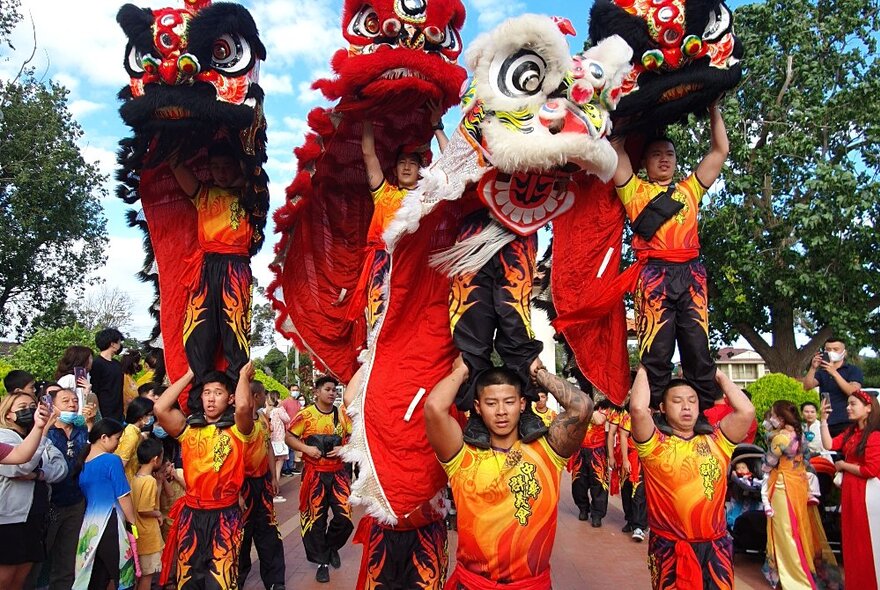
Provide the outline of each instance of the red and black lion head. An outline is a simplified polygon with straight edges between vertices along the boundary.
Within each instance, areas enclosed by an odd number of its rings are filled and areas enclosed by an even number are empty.
[[[256,252],[262,243],[268,205],[267,178],[262,166],[266,159],[266,123],[263,111],[263,91],[258,84],[259,64],[267,56],[251,14],[241,5],[221,2],[211,4],[210,0],[183,0],[184,8],[148,9],[126,4],[118,11],[117,20],[127,37],[124,62],[131,83],[119,92],[121,118],[134,132],[134,137],[122,141],[119,161],[122,166],[120,197],[130,204],[139,198],[138,173],[141,168],[158,166],[176,149],[184,159],[204,152],[211,143],[222,140],[236,150],[245,170],[245,187],[241,200],[256,230],[252,252]]]
[[[343,99],[336,109],[369,117],[379,111],[388,114],[390,99],[396,108],[416,109],[431,100],[447,107],[457,103],[461,86],[466,77],[465,70],[455,63],[462,50],[460,30],[464,23],[465,11],[461,0],[346,0],[343,15],[343,33],[350,47],[338,51],[331,61],[336,78],[317,81],[313,86],[331,100]]]
[[[624,81],[621,99],[615,112],[615,119],[621,119],[614,131],[625,133],[674,123],[691,113],[704,112],[707,106],[725,92],[735,87],[741,79],[742,44],[734,34],[732,13],[721,0],[596,0],[590,15],[590,42],[594,44],[611,35],[620,35],[633,49],[633,69]]]

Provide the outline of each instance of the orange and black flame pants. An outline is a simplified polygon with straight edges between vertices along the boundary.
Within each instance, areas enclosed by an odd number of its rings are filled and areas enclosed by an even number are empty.
[[[306,557],[311,563],[328,564],[331,551],[337,551],[344,546],[354,529],[351,517],[350,494],[350,478],[347,470],[341,465],[336,468],[318,467],[306,462],[303,470],[300,491],[300,511],[301,531]]]
[[[244,508],[243,517],[243,539],[239,555],[239,588],[243,588],[250,572],[252,565],[250,552],[252,545],[256,547],[259,563],[260,577],[265,588],[282,587],[285,583],[285,566],[284,549],[281,536],[278,528],[273,500],[272,475],[268,473],[262,477],[246,477],[242,489],[242,496]]]
[[[195,376],[189,402],[191,412],[202,412],[198,386],[203,383],[202,379],[209,372],[215,370],[219,344],[227,364],[226,373],[233,381],[237,381],[239,371],[249,359],[252,282],[252,276],[249,256],[212,253],[205,253],[198,285],[190,294],[184,324],[184,346],[188,362]]]
[[[360,522],[353,542],[364,545],[357,589],[408,590],[416,588],[423,590],[442,590],[446,579],[448,564],[448,544],[447,531],[444,521],[437,520],[416,528],[395,528],[382,526],[372,517],[364,516]]]
[[[686,262],[672,262],[651,258],[642,268],[637,281],[635,292],[638,340],[641,362],[645,367],[651,388],[652,407],[658,407],[662,393],[671,379],[673,353],[678,342],[683,376],[696,390],[700,399],[700,410],[706,410],[720,395],[714,381],[716,367],[709,350],[708,329],[708,294],[705,268],[696,258]]]
[[[535,340],[531,319],[530,303],[536,262],[537,235],[519,236],[499,250],[484,266],[474,273],[453,277],[450,298],[450,320],[454,343],[461,352],[472,377],[493,366],[491,357],[493,348],[507,367],[517,372],[526,386],[524,393],[528,399],[537,400],[537,391],[530,385],[529,366],[542,350],[542,342]],[[481,211],[465,220],[459,235],[459,241],[482,231],[490,221],[488,214]],[[472,410],[474,400],[474,388],[471,384],[462,388],[456,400],[456,406],[461,410]]]
[[[715,539],[675,539],[652,530],[649,537],[648,552],[648,563],[652,581],[652,590],[699,588],[705,590],[730,590],[734,589],[733,539],[726,533]]]
[[[607,450],[603,445],[595,447],[582,447],[573,457],[571,490],[573,499],[578,508],[589,512],[591,518],[603,519],[607,513],[609,486]]]

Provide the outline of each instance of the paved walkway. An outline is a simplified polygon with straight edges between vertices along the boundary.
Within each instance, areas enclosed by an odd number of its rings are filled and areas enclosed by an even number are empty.
[[[589,523],[576,520],[578,511],[572,500],[570,492],[570,477],[564,472],[557,534],[551,563],[554,590],[650,589],[650,581],[646,565],[647,542],[639,544],[632,541],[630,535],[619,532],[624,523],[619,497],[612,497],[607,515],[600,529],[593,529]],[[350,590],[355,588],[362,550],[361,546],[349,543],[340,552],[342,567],[338,570],[331,569],[331,583],[319,585],[314,578],[316,567],[306,561],[300,537],[298,507],[299,475],[282,480],[282,491],[288,502],[275,504],[281,533],[284,540],[287,575],[286,587],[290,590]],[[769,588],[760,571],[760,560],[737,554],[735,565],[737,590],[755,590]],[[263,588],[258,575],[259,567],[254,553],[255,564],[243,590],[259,590]],[[449,532],[450,572],[453,566],[457,535]],[[360,517],[361,511],[355,508],[355,520]]]

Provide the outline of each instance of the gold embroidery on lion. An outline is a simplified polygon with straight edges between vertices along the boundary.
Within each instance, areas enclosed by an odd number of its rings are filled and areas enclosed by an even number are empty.
[[[537,498],[541,491],[541,487],[535,475],[537,469],[535,465],[527,462],[522,462],[520,469],[520,474],[512,477],[509,482],[509,487],[514,496],[514,506],[516,509],[514,516],[521,526],[526,526],[532,513],[531,506],[529,500]]]

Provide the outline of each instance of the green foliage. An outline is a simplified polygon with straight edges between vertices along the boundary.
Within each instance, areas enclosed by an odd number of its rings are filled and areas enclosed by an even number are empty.
[[[50,309],[63,310],[62,302],[81,293],[91,273],[103,264],[106,240],[106,223],[100,200],[106,193],[103,177],[94,165],[85,162],[78,146],[82,131],[69,112],[67,104],[67,90],[55,83],[45,84],[34,78],[32,72],[26,72],[20,80],[0,82],[2,117],[0,124],[0,221],[0,324],[17,330],[20,336],[33,331],[33,321]],[[42,326],[57,325],[43,317]]]
[[[764,414],[770,409],[774,402],[781,400],[789,400],[799,408],[801,404],[807,401],[811,401],[818,404],[820,396],[814,391],[805,391],[801,383],[795,379],[779,373],[768,373],[749,386],[748,390],[752,397],[752,402],[756,411],[756,416],[759,426],[756,442],[760,445],[764,438],[764,429],[760,425],[764,418]]]
[[[864,377],[864,381],[863,386],[869,388],[880,388],[880,357],[862,357],[862,366]]]
[[[735,13],[737,30],[746,48],[743,84],[721,105],[732,145],[723,186],[701,216],[701,240],[710,282],[710,322],[717,340],[731,342],[741,333],[773,370],[798,376],[820,343],[834,332],[877,348],[880,343],[880,273],[875,272],[880,261],[875,229],[880,221],[880,109],[873,108],[880,93],[880,70],[877,62],[880,27],[878,3],[861,0],[770,0],[741,6]],[[695,124],[677,131],[681,164],[692,170],[708,147],[706,127]],[[804,328],[814,338],[799,348],[795,341],[795,332]],[[772,347],[761,335],[771,334]]]
[[[274,391],[280,394],[282,399],[288,397],[289,393],[286,387],[281,383],[261,370],[257,370],[254,379],[263,383],[267,391]]]
[[[21,19],[21,11],[20,0],[0,0],[0,46],[4,45],[13,48],[9,38],[12,31]]]
[[[6,360],[0,358],[0,397],[5,396],[7,392],[3,383],[3,380],[10,371],[14,369],[13,365],[12,365]]]
[[[53,379],[57,364],[65,349],[70,346],[79,345],[88,346],[94,348],[94,333],[78,325],[53,330],[41,329],[29,338],[16,349],[9,360],[14,368],[28,371],[38,379],[49,380]]]

